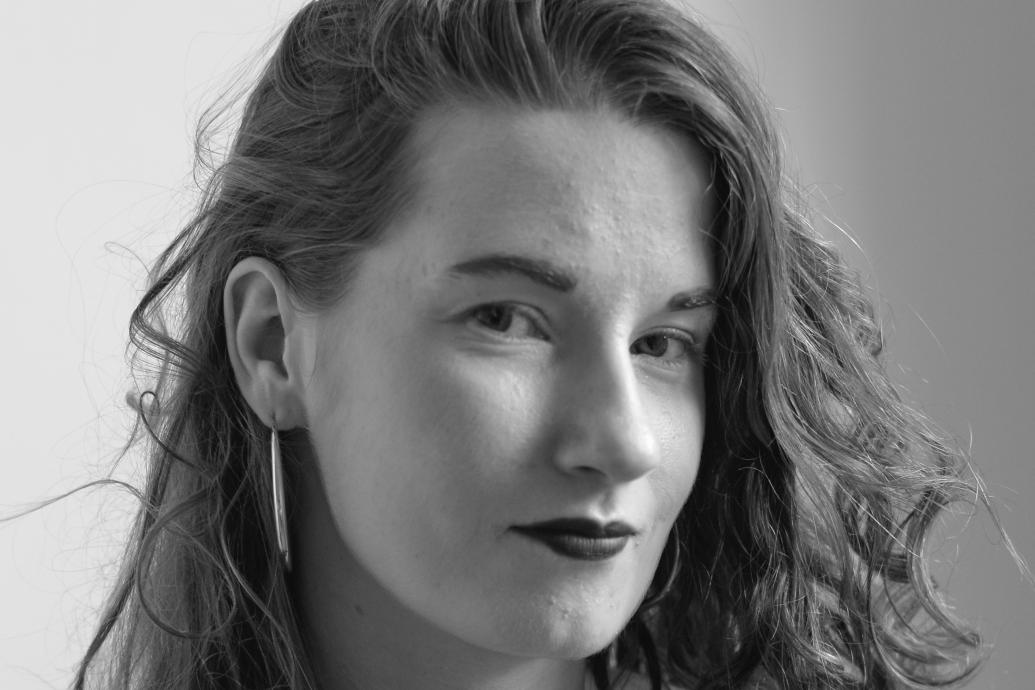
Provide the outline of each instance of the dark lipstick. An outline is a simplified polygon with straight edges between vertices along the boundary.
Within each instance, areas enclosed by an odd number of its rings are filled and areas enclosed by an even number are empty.
[[[622,522],[610,522],[605,524],[587,518],[564,518],[526,525],[516,526],[513,529],[520,534],[540,542],[556,553],[571,558],[590,561],[605,560],[615,556],[622,551],[635,531],[631,526]]]

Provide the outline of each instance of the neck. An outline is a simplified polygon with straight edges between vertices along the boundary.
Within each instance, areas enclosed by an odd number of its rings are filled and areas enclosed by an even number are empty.
[[[534,687],[544,690],[583,690],[586,671],[585,660],[545,659],[518,657],[479,647],[437,628],[399,603],[358,564],[340,538],[315,473],[303,473],[311,476],[303,479],[292,515],[293,526],[291,548],[294,563],[290,584],[318,689],[325,690],[440,689],[505,690]]]

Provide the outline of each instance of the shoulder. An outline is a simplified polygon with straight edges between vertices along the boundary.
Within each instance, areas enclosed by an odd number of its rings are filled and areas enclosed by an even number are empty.
[[[614,690],[653,690],[652,686],[648,677],[644,675],[635,673],[624,675],[618,679],[618,684],[614,686]],[[687,688],[666,683],[663,686],[664,690],[688,690]]]
[[[639,673],[626,671],[613,680],[612,690],[653,690],[649,677]],[[778,690],[779,686],[763,669],[756,669],[744,684],[738,687],[742,690]],[[677,685],[669,682],[664,682],[661,690],[693,690],[690,686]],[[586,690],[596,690],[591,677],[587,676]]]
[[[617,684],[613,686],[613,690],[653,690],[648,677],[638,673],[625,674],[617,679]],[[776,686],[759,674],[755,674],[745,687],[744,685],[742,690],[775,690]],[[691,690],[690,688],[669,683],[663,683],[662,690]]]

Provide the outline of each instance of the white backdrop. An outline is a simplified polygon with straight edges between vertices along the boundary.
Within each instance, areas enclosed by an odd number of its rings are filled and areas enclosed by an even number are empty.
[[[1034,308],[1035,137],[1029,128],[1035,119],[1035,3],[1025,0],[828,1],[704,0],[692,3],[759,74],[782,118],[792,156],[822,209],[860,241],[866,258],[832,227],[827,229],[882,293],[896,375],[920,403],[973,451],[1021,551],[1035,557],[1035,470],[1028,438],[1035,408]],[[2,416],[4,481],[0,482],[0,515],[106,474],[132,422],[122,399],[129,386],[123,355],[128,317],[145,279],[142,265],[168,240],[190,207],[191,138],[198,114],[301,3],[269,0],[182,0],[176,3],[54,0],[10,5],[0,12],[0,81],[2,85],[4,250],[0,252],[0,358],[8,366]],[[133,504],[115,490],[99,490],[78,495],[42,511],[0,526],[0,689],[64,688],[91,632]],[[978,687],[1026,690],[1035,676],[1035,595],[1023,582],[981,519],[959,538],[960,525],[949,527],[942,552],[961,551],[948,585],[963,612],[979,620],[1000,649]]]
[[[130,386],[124,359],[129,314],[144,283],[144,270],[132,253],[151,260],[189,209],[193,130],[199,113],[302,2],[267,0],[183,0],[159,3],[128,0],[62,1],[6,3],[0,13],[3,149],[2,186],[5,246],[0,255],[0,302],[3,324],[0,352],[8,370],[2,417],[4,481],[0,482],[0,514],[105,475],[124,441],[132,420],[122,399]],[[123,493],[103,489],[75,496],[43,511],[0,526],[0,688],[10,690],[67,687],[73,666],[88,642],[132,506]]]

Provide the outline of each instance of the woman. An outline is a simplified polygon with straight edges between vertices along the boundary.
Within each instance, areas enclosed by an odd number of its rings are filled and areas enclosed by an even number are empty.
[[[812,232],[786,183],[765,106],[721,44],[664,3],[618,0],[324,0],[300,10],[250,95],[231,152],[214,175],[196,216],[158,261],[152,285],[133,316],[134,343],[163,366],[160,378],[140,399],[140,419],[152,442],[150,473],[126,566],[78,675],[76,687],[260,688],[923,687],[970,676],[978,637],[950,615],[929,578],[922,545],[939,510],[965,491],[957,458],[897,396],[882,371],[880,334],[865,295],[834,251]]]

